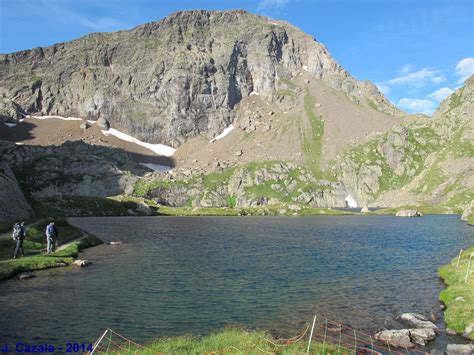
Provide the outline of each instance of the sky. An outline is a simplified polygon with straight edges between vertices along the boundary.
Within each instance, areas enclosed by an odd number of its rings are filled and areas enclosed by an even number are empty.
[[[462,85],[465,79],[474,73],[474,0],[246,0],[192,0],[0,0],[0,53],[7,53],[71,40],[92,32],[106,32],[129,29],[146,22],[157,21],[175,11],[194,9],[222,10],[229,9],[242,9],[265,16],[288,21],[314,37],[325,45],[336,60],[357,79],[373,81],[392,102],[405,111],[431,114],[445,97]]]

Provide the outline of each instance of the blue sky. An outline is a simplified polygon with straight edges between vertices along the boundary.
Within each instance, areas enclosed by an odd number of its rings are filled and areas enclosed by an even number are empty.
[[[229,0],[199,1],[169,0],[0,0],[0,53],[6,53],[71,40],[91,32],[112,31],[131,28],[142,23],[159,20],[174,11],[190,9],[214,9],[218,10],[238,8],[290,22],[326,45],[333,57],[357,79],[370,80],[378,85],[391,101],[408,112],[432,113],[442,99],[458,87],[474,70],[474,0],[257,0],[253,1]]]

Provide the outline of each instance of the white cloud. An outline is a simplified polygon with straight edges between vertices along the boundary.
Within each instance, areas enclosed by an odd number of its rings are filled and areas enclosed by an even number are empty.
[[[444,87],[426,96],[429,98],[437,102],[440,102],[453,93],[453,90],[448,87]]]
[[[457,83],[461,84],[469,77],[474,74],[474,58],[465,58],[458,62],[456,66],[456,74],[459,78],[460,77]]]
[[[385,95],[387,95],[391,92],[391,88],[389,86],[385,85],[382,85],[378,84],[376,85],[380,92],[381,92]]]
[[[423,113],[429,115],[433,113],[436,108],[436,104],[432,101],[427,99],[407,98],[403,98],[398,101],[398,105],[402,108],[410,112],[415,113]]]
[[[423,69],[400,76],[387,81],[388,84],[395,85],[407,85],[411,86],[415,88],[419,88],[424,86],[430,82],[435,83],[440,83],[446,80],[445,76],[438,71],[427,69],[429,68],[423,68]]]
[[[257,11],[267,10],[271,10],[280,9],[284,7],[288,4],[289,0],[260,0],[257,6]]]
[[[400,75],[405,75],[411,72],[412,72],[412,71],[415,67],[415,65],[411,64],[406,64],[401,68],[400,73]]]

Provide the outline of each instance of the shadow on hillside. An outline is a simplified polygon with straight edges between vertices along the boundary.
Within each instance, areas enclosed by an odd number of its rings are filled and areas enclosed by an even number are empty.
[[[0,123],[0,140],[3,140],[12,142],[16,142],[28,140],[34,138],[32,131],[36,126],[35,124],[27,122],[23,122],[20,124],[15,125],[17,126],[10,127],[4,123]]]
[[[98,145],[88,144],[82,141],[68,141],[58,146],[18,145],[0,139],[0,155],[6,163],[10,165],[23,191],[28,198],[39,199],[47,197],[53,197],[57,198],[70,196],[95,197],[105,197],[123,194],[133,181],[129,179],[134,175],[140,177],[151,170],[139,164],[140,161],[153,161],[153,163],[175,167],[174,159],[167,157],[153,159],[149,156],[139,154],[132,158],[129,153],[120,148]]]

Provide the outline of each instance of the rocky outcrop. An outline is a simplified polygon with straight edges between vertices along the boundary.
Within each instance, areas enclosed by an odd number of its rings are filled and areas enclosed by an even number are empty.
[[[194,207],[254,207],[262,205],[304,205],[310,207],[344,207],[348,193],[344,186],[339,183],[316,179],[309,169],[291,162],[269,162],[267,163],[253,163],[244,166],[217,171],[206,176],[186,176],[175,179],[168,174],[158,175],[162,182],[154,180],[158,177],[154,174],[148,178],[151,184],[156,186],[148,191],[145,197],[154,199],[157,203],[173,206],[182,206],[189,204]],[[147,185],[147,177],[143,181]]]
[[[396,213],[396,217],[422,217],[423,215],[420,211],[416,210],[401,210]]]
[[[29,219],[33,217],[34,213],[30,205],[28,204],[15,176],[9,166],[4,162],[0,162],[0,222],[10,222]]]
[[[270,102],[279,103],[278,89],[284,87],[283,82],[304,72],[345,94],[354,102],[369,101],[377,110],[389,113],[400,112],[369,82],[360,82],[351,77],[330,55],[324,46],[286,22],[278,21],[239,11],[188,11],[175,13],[158,22],[145,24],[128,31],[112,33],[95,33],[70,42],[0,56],[0,94],[4,107],[1,117],[14,119],[26,114],[38,114],[82,117],[94,120],[108,119],[114,128],[124,131],[144,141],[178,146],[189,138],[200,134],[217,135],[234,120],[235,108],[243,98],[255,92]]]
[[[472,154],[474,137],[474,76],[470,77],[460,89],[444,100],[432,118],[418,116],[394,126],[389,131],[368,138],[364,141],[352,146],[349,151],[338,159],[334,169],[347,188],[354,192],[359,203],[371,203],[375,205],[386,206],[415,205],[420,203],[439,204],[456,201],[456,207],[463,208],[471,202],[474,185],[474,158]]]
[[[36,199],[69,196],[84,196],[103,197],[121,194],[132,194],[133,186],[138,179],[137,175],[143,174],[146,170],[130,159],[129,155],[122,150],[106,147],[86,144],[81,141],[67,142],[59,146],[44,147],[40,146],[17,145],[0,140],[0,154],[4,160],[14,168],[20,184],[26,193]]]

